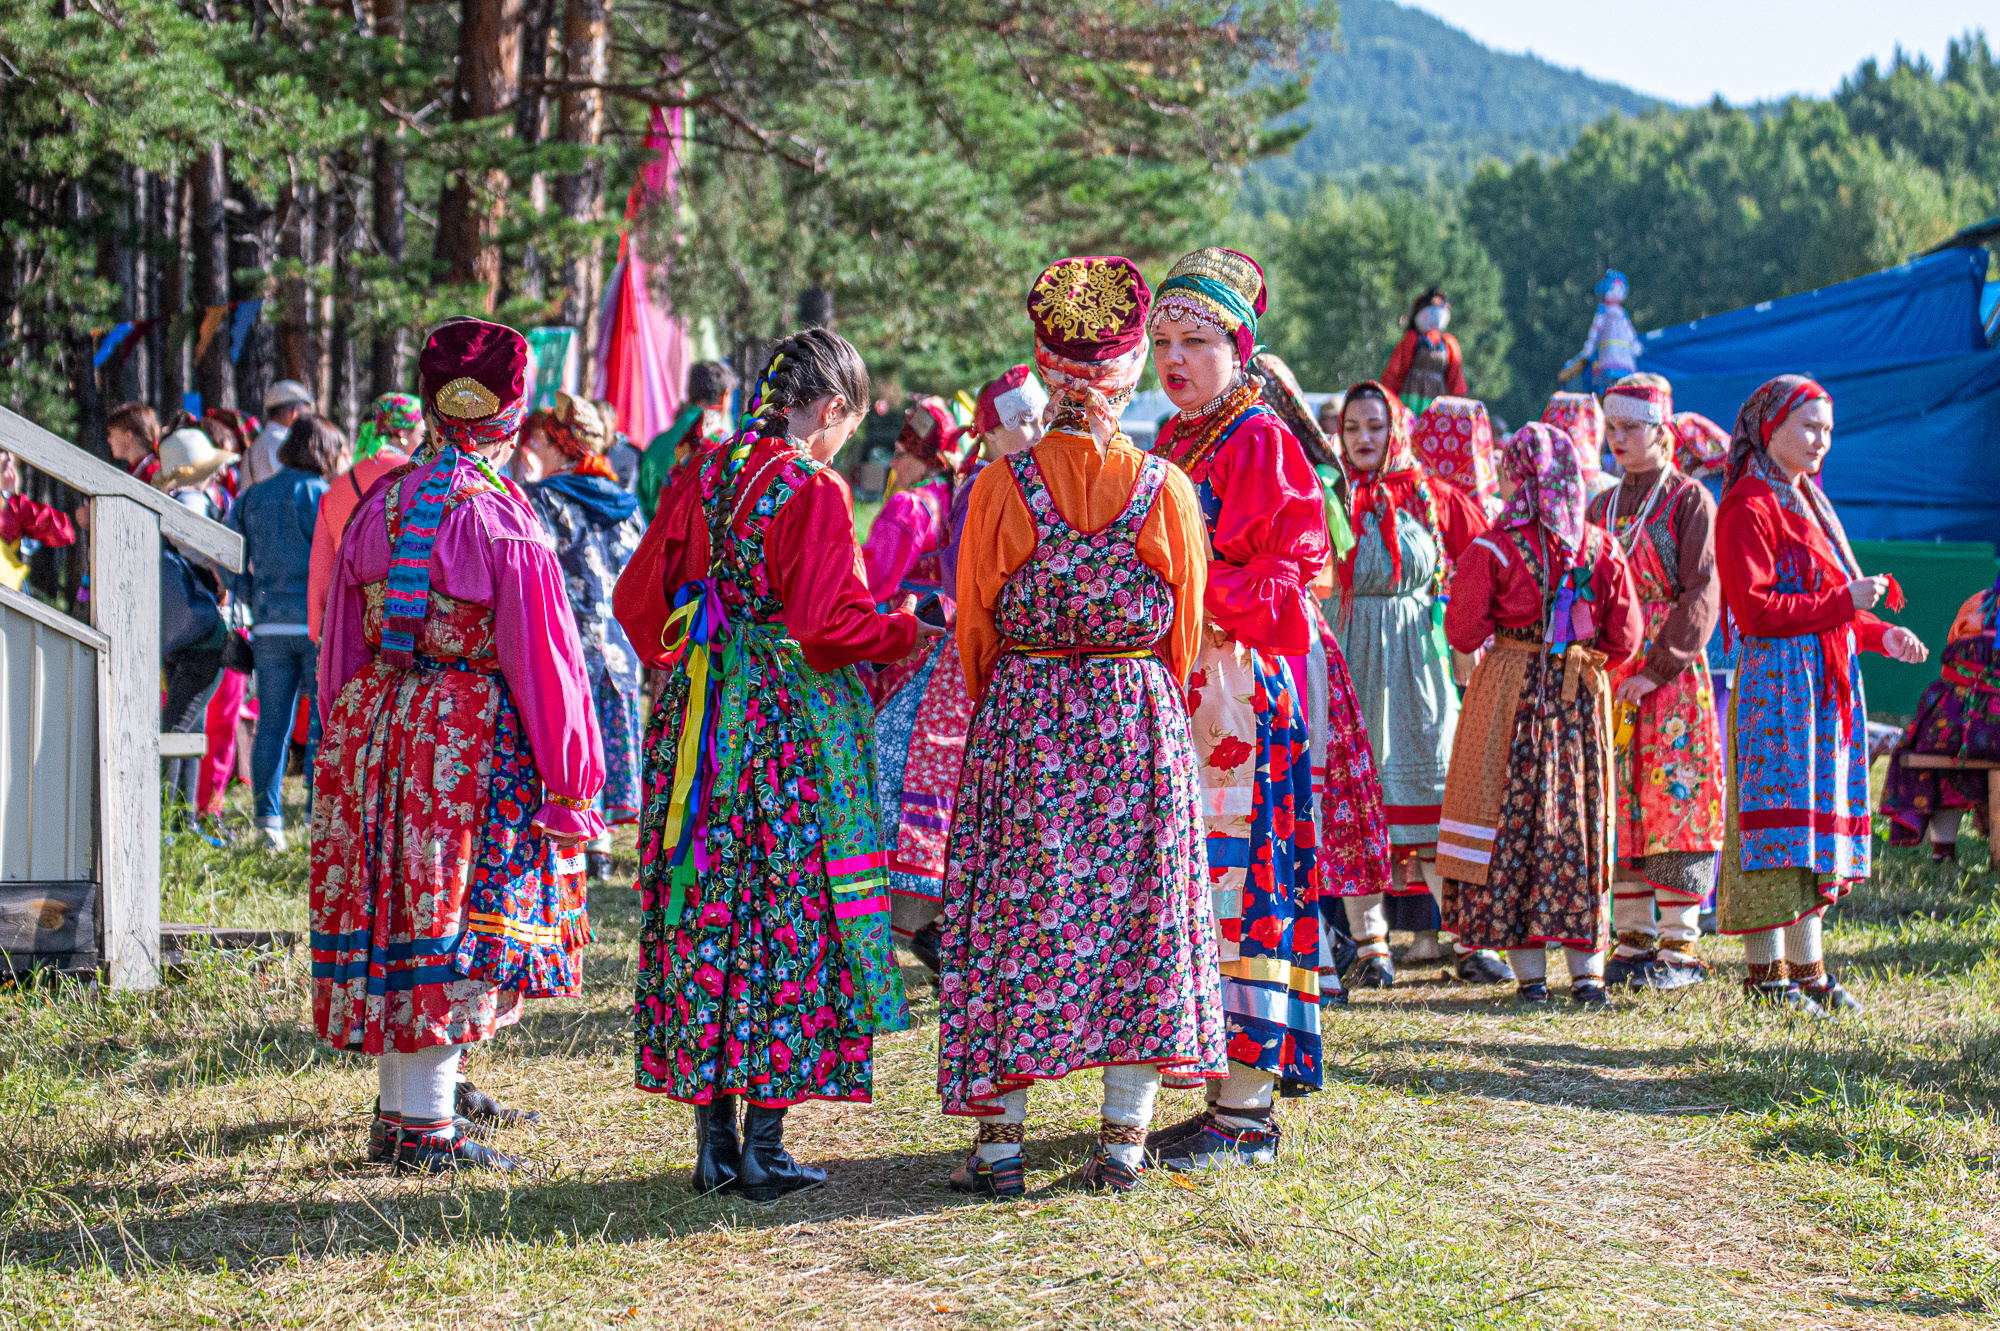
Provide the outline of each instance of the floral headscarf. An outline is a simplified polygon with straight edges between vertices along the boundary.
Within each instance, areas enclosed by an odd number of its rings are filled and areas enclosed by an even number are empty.
[[[1807,502],[1823,526],[1839,558],[1845,563],[1850,579],[1862,576],[1837,514],[1817,484],[1795,485],[1767,450],[1774,432],[1792,413],[1813,400],[1831,400],[1824,387],[1804,376],[1783,375],[1764,383],[1740,408],[1732,435],[1723,489],[1725,497],[1746,474],[1767,482],[1781,508],[1801,516],[1808,516]]]
[[[399,392],[391,392],[379,396],[372,405],[369,415],[363,419],[358,430],[353,461],[360,462],[376,455],[404,430],[410,429],[420,424],[423,418],[422,404],[415,395]]]
[[[1361,400],[1382,400],[1388,413],[1389,434],[1381,465],[1371,472],[1361,470],[1342,454],[1350,469],[1352,522],[1357,538],[1361,533],[1365,514],[1375,514],[1378,533],[1390,558],[1392,578],[1400,584],[1402,573],[1402,543],[1398,530],[1397,513],[1406,511],[1422,525],[1438,546],[1437,572],[1433,590],[1438,590],[1444,561],[1436,503],[1426,474],[1419,466],[1413,447],[1413,418],[1406,405],[1375,380],[1354,384],[1346,394],[1343,410]],[[1356,550],[1350,550],[1337,568],[1344,621],[1351,605]]]
[[[1516,482],[1515,494],[1506,501],[1495,525],[1506,529],[1541,525],[1572,560],[1581,548],[1584,534],[1587,493],[1579,469],[1577,452],[1568,434],[1536,421],[1523,426],[1500,444],[1502,462]]]

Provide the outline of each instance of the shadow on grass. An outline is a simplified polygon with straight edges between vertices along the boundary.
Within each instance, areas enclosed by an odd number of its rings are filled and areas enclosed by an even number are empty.
[[[176,1271],[210,1272],[309,1257],[315,1260],[393,1253],[428,1244],[446,1247],[487,1239],[632,1244],[674,1239],[714,1229],[760,1230],[878,1218],[885,1221],[985,1203],[951,1192],[943,1180],[962,1157],[956,1152],[924,1152],[894,1158],[846,1157],[814,1161],[827,1171],[827,1184],[764,1206],[728,1196],[695,1197],[685,1168],[626,1178],[577,1177],[540,1180],[517,1174],[512,1181],[491,1174],[393,1179],[382,1165],[337,1167],[331,1185],[358,1195],[327,1201],[204,1202],[168,1219],[138,1219],[11,1231],[0,1257],[0,1268],[102,1265],[122,1275],[171,1263]],[[121,1191],[127,1204],[188,1198],[189,1184],[144,1195]],[[1031,1150],[1031,1160],[1057,1154],[1053,1144]],[[0,1194],[0,1205],[11,1209],[23,1196]],[[220,1174],[211,1185],[218,1191],[232,1184]]]

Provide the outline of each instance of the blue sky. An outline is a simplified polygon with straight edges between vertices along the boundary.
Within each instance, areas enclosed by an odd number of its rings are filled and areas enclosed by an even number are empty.
[[[1941,63],[1947,40],[1969,29],[1984,27],[1990,44],[2000,44],[2000,5],[1988,0],[1638,0],[1634,3],[1576,3],[1571,0],[1400,0],[1439,17],[1497,50],[1532,53],[1554,63],[1679,103],[1704,102],[1718,92],[1735,104],[1799,94],[1827,95],[1864,59],[1872,55],[1887,63],[1897,44]]]

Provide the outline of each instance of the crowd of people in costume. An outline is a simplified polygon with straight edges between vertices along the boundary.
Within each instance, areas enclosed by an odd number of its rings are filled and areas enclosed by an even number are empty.
[[[1033,280],[1016,335],[1034,354],[964,400],[912,399],[890,462],[896,485],[863,542],[838,458],[872,405],[868,367],[843,337],[811,327],[776,342],[727,438],[701,424],[733,386],[705,369],[681,418],[638,459],[635,496],[608,465],[613,427],[586,401],[525,414],[527,344],[507,328],[463,318],[434,329],[419,360],[420,446],[354,488],[324,583],[311,873],[316,1022],[330,1044],[377,1058],[381,1093],[370,1151],[409,1170],[512,1166],[453,1109],[456,1056],[521,1016],[524,999],[580,993],[588,863],[612,822],[637,820],[641,919],[633,1012],[636,1085],[692,1106],[696,1189],[769,1201],[825,1179],[785,1148],[786,1112],[807,1100],[870,1101],[875,1038],[913,1025],[899,946],[935,976],[939,1107],[976,1125],[951,1187],[995,1199],[1022,1195],[1027,1102],[1036,1084],[1097,1070],[1103,1085],[1096,1143],[1072,1181],[1091,1190],[1129,1191],[1147,1170],[1269,1165],[1282,1153],[1280,1103],[1325,1085],[1325,1032],[1356,988],[1399,984],[1391,932],[1415,935],[1401,961],[1549,1005],[1548,950],[1562,950],[1573,1004],[1600,1008],[1617,985],[1669,990],[1712,980],[1698,945],[1705,902],[1748,952],[1747,999],[1810,1015],[1860,1007],[1824,966],[1823,911],[1871,873],[1862,650],[1920,662],[1927,648],[1873,613],[1894,582],[1863,573],[1815,476],[1832,442],[1833,404],[1812,380],[1786,375],[1753,393],[1730,432],[1675,410],[1667,380],[1628,372],[1496,440],[1431,291],[1383,379],[1357,383],[1316,416],[1289,368],[1255,341],[1269,292],[1251,256],[1211,247],[1181,257],[1154,287],[1122,256],[1064,257]],[[1994,742],[1994,594],[1969,601],[1906,748],[1941,753]],[[1909,769],[1887,791],[1899,839],[1948,843],[1984,794],[1950,770]],[[1145,449],[1119,423],[1148,366],[1177,410]],[[1202,1093],[1186,1118],[1156,1126],[1161,1088]],[[1709,649],[1719,630],[1737,665],[1721,707]]]

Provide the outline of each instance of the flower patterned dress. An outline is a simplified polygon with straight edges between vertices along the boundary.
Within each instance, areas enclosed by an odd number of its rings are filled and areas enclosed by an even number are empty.
[[[635,823],[639,817],[641,668],[637,652],[611,611],[612,588],[636,549],[642,532],[634,519],[637,499],[601,478],[570,475],[524,488],[555,544],[583,650],[604,749],[606,777],[601,809],[607,824]]]
[[[495,649],[495,608],[431,589],[415,644],[414,668],[404,670],[377,655],[345,682],[327,712],[316,768],[310,899],[315,1028],[333,1047],[374,1055],[481,1041],[521,1017],[524,998],[581,994],[581,952],[590,939],[580,856],[563,860],[533,819],[544,795],[521,715]],[[363,584],[362,632],[370,650],[382,649],[386,581]],[[389,547],[397,546],[399,480],[387,496]],[[446,500],[447,512],[486,490],[465,486]]]
[[[1900,759],[1908,753],[2000,761],[2000,649],[1995,648],[1993,628],[1998,594],[1990,589],[1975,594],[1960,607],[1942,654],[1941,678],[1926,688],[1915,716],[1898,743],[1887,772],[1879,810],[1890,819],[1889,844],[1907,846],[1921,843],[1934,813],[1949,810],[1984,810],[1988,803],[1987,771],[1908,767]]]
[[[1651,691],[1638,703],[1629,741],[1617,750],[1618,815],[1616,825],[1619,860],[1644,871],[1644,860],[1665,856],[1669,865],[1692,856],[1714,856],[1723,842],[1723,780],[1721,740],[1711,679],[1704,660]],[[1676,505],[1697,482],[1683,479],[1683,490],[1667,500],[1638,534],[1627,532],[1626,525],[1637,518],[1620,520],[1619,534],[1643,605],[1645,642],[1639,655],[1611,670],[1612,691],[1645,668],[1653,639],[1673,611],[1680,595],[1679,570],[1667,566],[1662,552],[1673,550],[1672,522]],[[1593,502],[1591,512],[1608,526],[1616,491]],[[1682,876],[1663,870],[1659,878],[1671,887]]]
[[[712,783],[690,829],[698,847],[686,874],[676,874],[672,812],[677,780],[710,742],[700,734],[686,735],[695,683],[688,667],[672,668],[649,722],[645,750],[645,807],[640,828],[640,967],[634,1008],[637,1087],[700,1105],[733,1093],[774,1108],[814,1099],[866,1102],[872,1096],[872,1035],[908,1027],[909,1015],[889,945],[874,792],[873,711],[852,668],[815,671],[786,629],[786,605],[774,592],[765,539],[775,518],[824,467],[800,450],[781,450],[753,473],[725,446],[702,454],[693,480],[709,532],[710,582],[728,621],[711,663],[721,681],[713,699]],[[669,518],[667,494],[655,524]]]
[[[1012,1090],[1096,1066],[1155,1063],[1173,1085],[1224,1074],[1224,1027],[1193,745],[1176,680],[1151,650],[1174,621],[1174,594],[1136,551],[1138,532],[1166,476],[1166,463],[1148,458],[1123,514],[1098,532],[1080,533],[1062,520],[1031,451],[1006,460],[1037,527],[1036,552],[1009,578],[995,608],[997,625],[1015,647],[1003,655],[971,723],[944,886],[939,1087],[947,1113],[989,1116]]]

